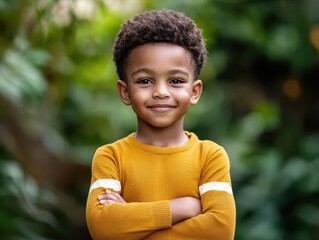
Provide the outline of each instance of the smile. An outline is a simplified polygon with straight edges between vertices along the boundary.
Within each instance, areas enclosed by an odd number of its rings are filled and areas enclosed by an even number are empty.
[[[161,113],[169,111],[175,108],[175,106],[170,105],[166,105],[158,104],[160,105],[155,105],[147,106],[147,108],[149,108],[154,111],[156,112],[160,112]]]

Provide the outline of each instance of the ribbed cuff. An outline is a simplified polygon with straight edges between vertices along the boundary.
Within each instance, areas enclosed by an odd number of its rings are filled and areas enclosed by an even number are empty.
[[[153,204],[152,211],[154,226],[157,229],[159,229],[171,227],[171,211],[169,203],[169,201],[160,201]]]

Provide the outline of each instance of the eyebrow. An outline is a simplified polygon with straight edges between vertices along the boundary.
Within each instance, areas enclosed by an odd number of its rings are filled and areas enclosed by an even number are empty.
[[[140,73],[149,73],[149,74],[153,73],[153,71],[147,68],[140,68],[142,69],[138,69],[132,72],[131,76],[134,76]]]
[[[146,68],[140,68],[142,69],[138,69],[132,72],[131,76],[134,76],[140,73],[147,73],[151,74],[155,72],[154,71],[150,69]],[[188,77],[190,77],[189,73],[183,70],[179,69],[173,69],[168,71],[169,74],[180,74],[184,75]]]

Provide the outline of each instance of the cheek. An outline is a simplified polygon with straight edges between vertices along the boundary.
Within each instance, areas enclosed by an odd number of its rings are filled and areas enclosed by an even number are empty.
[[[182,90],[184,91],[178,91],[174,94],[179,101],[185,103],[186,103],[190,102],[191,96],[191,92],[187,90]]]
[[[132,103],[133,104],[143,104],[143,102],[145,102],[149,97],[147,92],[141,91],[133,91],[135,92],[130,94],[130,95]]]

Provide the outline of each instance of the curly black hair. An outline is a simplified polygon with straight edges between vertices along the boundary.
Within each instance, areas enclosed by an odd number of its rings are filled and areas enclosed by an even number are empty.
[[[162,9],[160,10],[155,10],[147,11],[135,16],[132,20],[129,20],[124,23],[116,38],[113,49],[113,60],[116,65],[118,75],[121,80],[126,80],[126,74],[127,60],[130,53],[135,47],[148,43],[169,43],[178,45],[186,49],[190,53],[194,70],[194,79],[197,79],[206,60],[207,52],[202,35],[202,30],[197,27],[193,20],[184,15],[183,13],[166,9]]]

